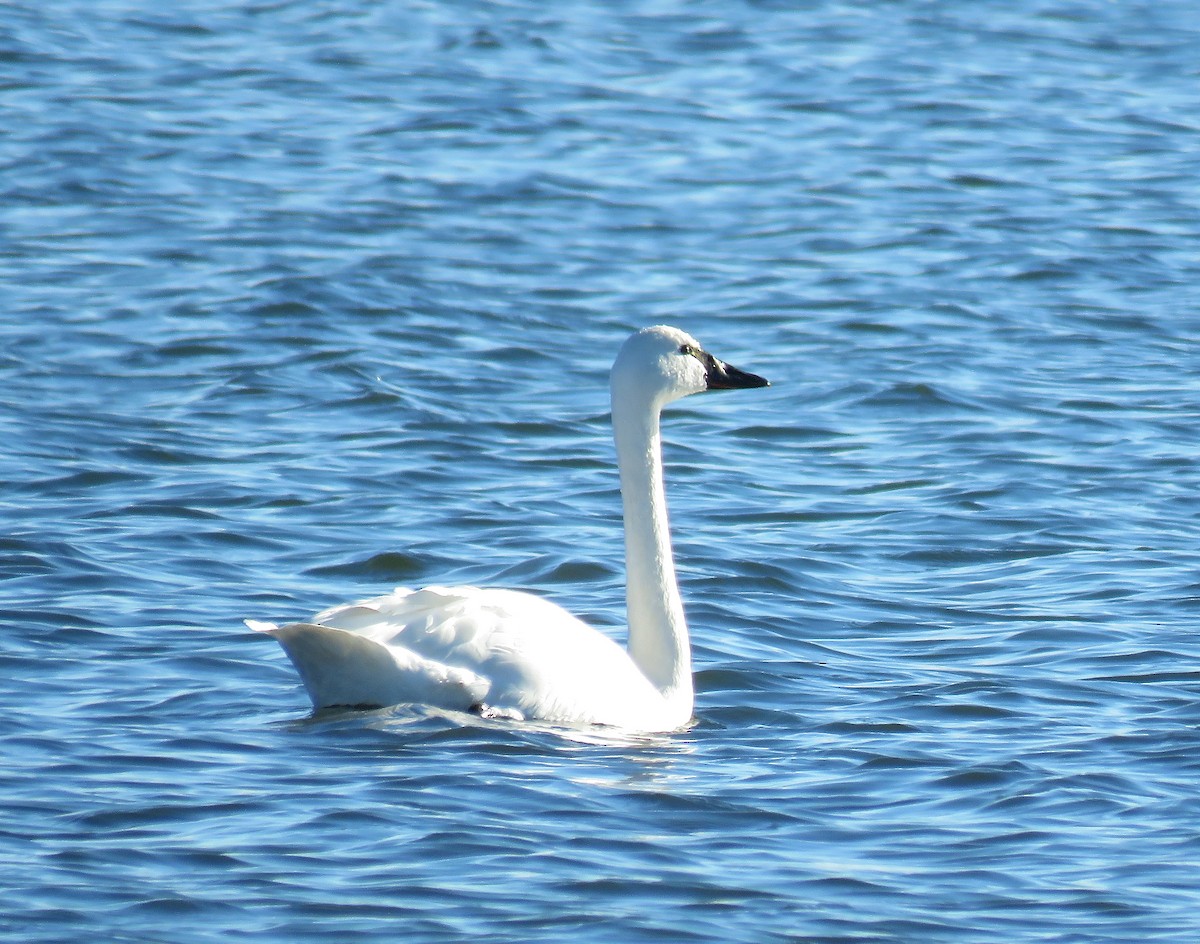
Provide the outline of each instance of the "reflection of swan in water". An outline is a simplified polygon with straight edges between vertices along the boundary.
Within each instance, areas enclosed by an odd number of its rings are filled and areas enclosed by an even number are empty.
[[[690,643],[674,569],[662,476],[659,414],[664,405],[683,396],[707,390],[767,386],[767,380],[726,365],[704,351],[696,340],[679,330],[661,325],[637,332],[623,345],[611,373],[612,415],[624,509],[627,579],[628,651],[556,605],[537,596],[511,590],[437,586],[415,591],[404,589],[371,600],[330,608],[308,621],[281,626],[250,620],[248,626],[276,637],[296,667],[315,707],[415,704],[482,712],[492,716],[610,725],[637,731],[670,731],[689,723],[693,707]]]

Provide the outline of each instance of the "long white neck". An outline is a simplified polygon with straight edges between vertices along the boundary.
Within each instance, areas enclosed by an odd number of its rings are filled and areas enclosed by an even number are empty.
[[[690,643],[674,567],[663,481],[658,406],[613,395],[612,413],[623,504],[626,558],[628,649],[632,659],[661,694],[682,725],[691,717],[693,697]]]

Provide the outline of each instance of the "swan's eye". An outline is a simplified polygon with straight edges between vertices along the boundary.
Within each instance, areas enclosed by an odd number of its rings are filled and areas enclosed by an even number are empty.
[[[679,353],[688,356],[699,357],[700,352],[694,345],[684,343],[680,348]]]

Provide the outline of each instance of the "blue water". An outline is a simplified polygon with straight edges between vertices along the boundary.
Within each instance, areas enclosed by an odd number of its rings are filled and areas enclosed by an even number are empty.
[[[0,9],[0,757],[0,929],[23,942],[1027,942],[1200,940],[1200,314],[1200,23],[1189,0],[1154,2],[640,3],[50,2]],[[473,582],[539,591],[618,635],[624,618],[619,502],[607,422],[607,367],[628,331],[657,321],[678,324],[773,387],[688,400],[666,418],[669,499],[697,666],[696,725],[672,737],[636,738],[398,710],[314,716],[283,651],[239,620],[292,618],[402,584]]]

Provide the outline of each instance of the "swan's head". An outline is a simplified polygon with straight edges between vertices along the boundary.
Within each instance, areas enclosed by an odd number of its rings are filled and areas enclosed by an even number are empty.
[[[769,386],[769,382],[760,376],[732,367],[708,353],[694,337],[677,328],[661,325],[643,329],[632,335],[622,346],[612,369],[611,381],[614,403],[618,397],[632,397],[660,408],[667,403],[688,395],[708,390],[753,388]]]

